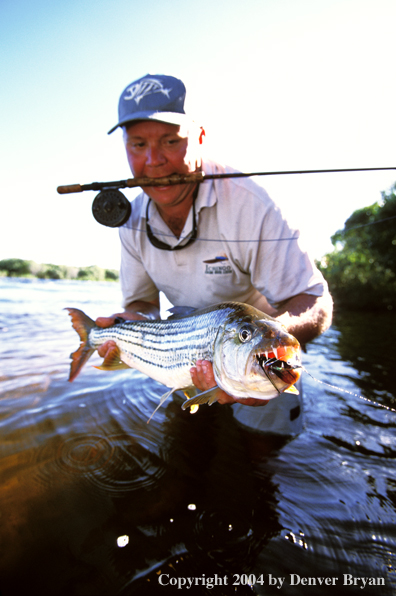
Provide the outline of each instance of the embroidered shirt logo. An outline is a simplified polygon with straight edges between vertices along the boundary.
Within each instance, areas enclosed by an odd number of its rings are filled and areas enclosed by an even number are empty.
[[[228,274],[232,273],[232,269],[230,265],[226,264],[226,261],[228,261],[228,257],[224,255],[225,256],[216,256],[215,258],[203,261],[206,265],[205,274]]]
[[[156,79],[152,78],[148,78],[138,82],[126,89],[126,93],[124,96],[124,100],[135,100],[137,106],[141,100],[148,95],[158,93],[162,93],[169,99],[169,93],[172,89],[165,89],[161,82]]]

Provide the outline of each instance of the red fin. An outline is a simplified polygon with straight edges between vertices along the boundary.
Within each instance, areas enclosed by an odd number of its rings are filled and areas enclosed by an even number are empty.
[[[74,380],[86,362],[95,350],[88,343],[89,332],[95,325],[94,321],[91,319],[80,310],[72,308],[66,308],[70,315],[72,320],[72,325],[73,327],[79,335],[81,341],[80,346],[75,352],[71,354],[72,363],[71,364],[69,379],[70,382]]]

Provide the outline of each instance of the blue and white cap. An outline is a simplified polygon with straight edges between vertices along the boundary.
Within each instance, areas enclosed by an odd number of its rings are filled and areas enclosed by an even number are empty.
[[[154,120],[172,124],[181,125],[186,119],[186,115],[184,109],[184,104],[186,93],[186,89],[182,81],[172,76],[158,75],[149,75],[149,74],[129,84],[121,95],[118,108],[118,114],[119,122],[107,133],[110,134],[119,127],[136,120]]]

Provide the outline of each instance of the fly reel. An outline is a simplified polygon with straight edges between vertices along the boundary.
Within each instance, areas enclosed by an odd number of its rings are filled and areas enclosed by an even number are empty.
[[[131,206],[128,200],[119,190],[111,188],[104,188],[94,199],[92,206],[92,213],[97,222],[108,227],[120,227],[128,221],[131,213]]]

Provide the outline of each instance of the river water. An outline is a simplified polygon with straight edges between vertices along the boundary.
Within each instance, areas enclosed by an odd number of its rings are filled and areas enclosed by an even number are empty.
[[[117,283],[0,279],[0,595],[124,595],[180,593],[182,584],[189,594],[291,594],[354,593],[394,594],[396,589],[396,413],[379,406],[396,407],[395,371],[396,321],[395,314],[338,314],[330,330],[309,345],[303,363],[314,377],[350,392],[345,394],[303,375],[305,429],[294,439],[247,432],[237,425],[228,406],[203,407],[193,416],[181,410],[179,402],[171,400],[146,424],[165,388],[135,371],[104,373],[88,365],[73,383],[68,383],[69,355],[79,345],[64,306],[79,307],[92,317],[119,311],[120,297]],[[377,403],[364,402],[356,393]]]

